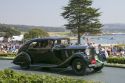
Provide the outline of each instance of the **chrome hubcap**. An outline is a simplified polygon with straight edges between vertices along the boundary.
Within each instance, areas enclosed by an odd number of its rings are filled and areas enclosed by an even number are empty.
[[[81,65],[77,65],[77,69],[81,69]]]
[[[82,67],[80,62],[78,63],[77,63],[76,67],[77,69],[81,69]]]

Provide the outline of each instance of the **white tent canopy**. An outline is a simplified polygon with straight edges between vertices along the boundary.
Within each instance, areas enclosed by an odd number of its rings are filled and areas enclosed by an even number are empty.
[[[4,38],[2,37],[0,37],[0,41],[3,41]]]
[[[18,36],[13,36],[11,40],[12,41],[22,41],[24,37],[24,35],[20,35]],[[3,41],[4,37],[0,37],[0,41]],[[9,40],[10,42],[10,39]]]
[[[12,41],[22,41],[24,37],[23,35],[18,35],[20,36],[14,36],[12,37]]]

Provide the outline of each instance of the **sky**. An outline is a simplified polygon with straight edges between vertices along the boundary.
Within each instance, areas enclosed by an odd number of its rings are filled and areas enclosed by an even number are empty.
[[[69,0],[0,0],[0,23],[11,24],[29,25],[44,26],[62,27],[63,26],[67,23],[66,19],[64,19],[61,15],[61,14],[63,11],[63,7],[66,6]],[[93,7],[101,9],[98,11],[101,12],[101,16],[99,18],[102,24],[110,23],[118,23],[125,24],[125,10],[124,12],[125,4],[125,0],[93,0]]]

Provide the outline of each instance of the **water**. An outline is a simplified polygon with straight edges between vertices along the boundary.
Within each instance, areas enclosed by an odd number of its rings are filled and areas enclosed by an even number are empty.
[[[97,44],[125,44],[125,34],[110,34],[112,35],[107,35],[93,36],[82,36],[81,41],[82,44],[86,43],[86,42],[87,37],[90,42],[93,42]]]

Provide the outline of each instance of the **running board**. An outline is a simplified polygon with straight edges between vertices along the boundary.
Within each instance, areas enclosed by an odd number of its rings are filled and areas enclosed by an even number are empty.
[[[45,68],[57,67],[59,65],[47,64],[33,64],[29,66],[36,67],[44,67],[42,68],[47,67]]]

